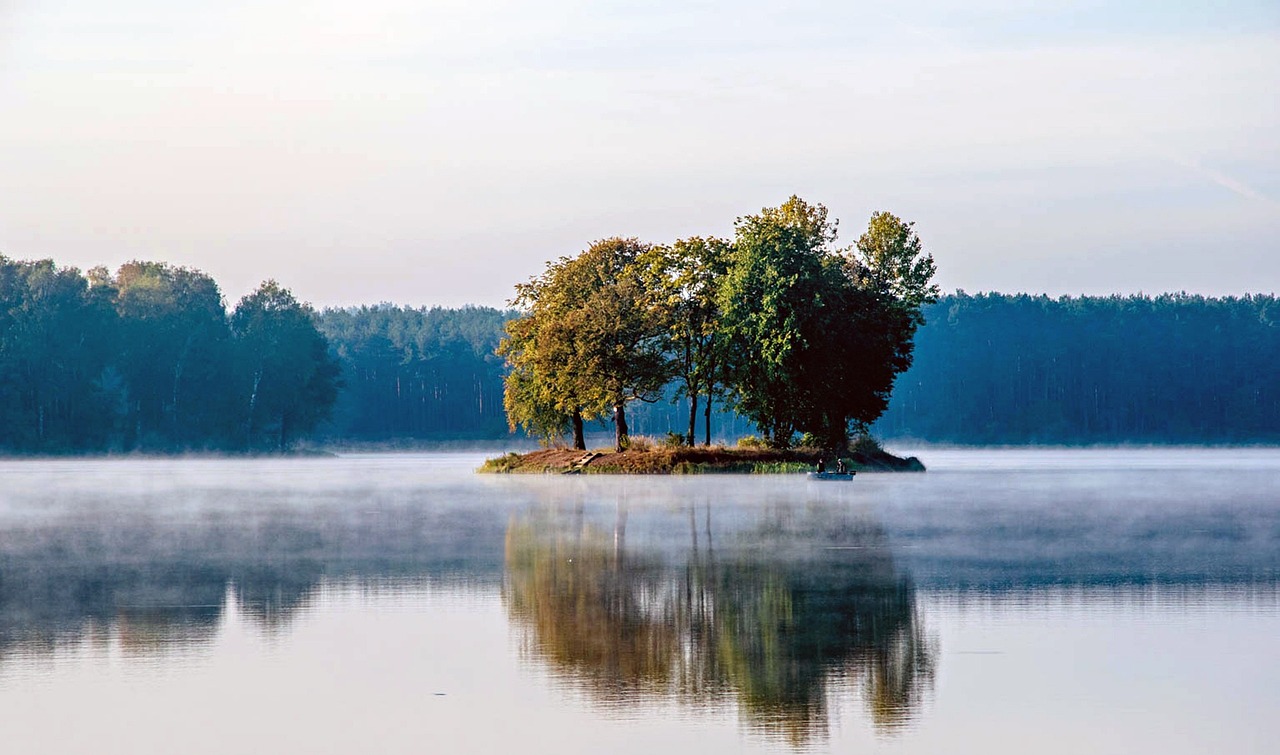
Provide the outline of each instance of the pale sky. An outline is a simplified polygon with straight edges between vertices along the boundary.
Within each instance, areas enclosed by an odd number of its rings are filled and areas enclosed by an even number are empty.
[[[828,205],[850,244],[875,209],[910,218],[937,261],[943,289],[1103,294],[1179,290],[1218,295],[1280,290],[1280,4],[1276,0],[1124,3],[1045,0],[928,0],[896,3],[614,0],[400,0],[322,1],[0,0],[0,253],[19,259],[45,258],[80,268],[144,258],[197,267],[215,276],[231,303],[269,276],[318,306],[370,303],[503,305],[515,284],[599,237],[623,235],[659,242],[692,235],[731,235],[733,219],[796,195]]]

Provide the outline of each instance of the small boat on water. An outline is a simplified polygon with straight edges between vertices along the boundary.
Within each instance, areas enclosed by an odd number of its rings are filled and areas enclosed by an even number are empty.
[[[807,475],[810,480],[825,481],[848,481],[852,480],[856,473],[852,471],[846,472],[825,472],[808,472]]]

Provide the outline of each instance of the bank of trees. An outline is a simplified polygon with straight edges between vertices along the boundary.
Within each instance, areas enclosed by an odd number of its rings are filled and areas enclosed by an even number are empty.
[[[285,448],[296,436],[309,433],[326,415],[336,396],[338,368],[315,324],[313,311],[270,280],[227,312],[217,284],[203,272],[154,262],[129,262],[113,274],[99,267],[85,275],[73,268],[60,268],[51,261],[17,261],[0,256],[0,453],[62,453],[116,451],[253,450]]]
[[[445,308],[407,307],[384,304],[321,311],[318,322],[342,368],[342,386],[329,422],[319,430],[324,440],[340,443],[405,443],[506,437],[508,430],[502,403],[504,363],[495,352],[505,324],[515,313],[484,307]]]
[[[390,443],[507,437],[509,418],[536,435],[606,427],[621,403],[627,427],[651,436],[679,432],[687,442],[737,438],[773,421],[775,437],[806,431],[837,443],[842,416],[852,428],[878,414],[893,384],[893,398],[872,428],[881,437],[957,443],[1280,442],[1280,303],[1274,295],[1210,298],[1189,295],[1078,297],[956,293],[928,304],[931,267],[906,223],[878,215],[853,247],[775,245],[772,239],[814,239],[813,229],[832,229],[817,207],[799,204],[741,220],[734,240],[696,238],[659,246],[614,239],[583,259],[561,259],[521,291],[531,294],[524,311],[373,306],[313,312],[277,285],[267,283],[228,312],[215,282],[199,271],[144,261],[83,273],[44,261],[0,260],[0,454],[277,449],[305,436],[332,443]]]
[[[1148,296],[1063,297],[958,292],[923,308],[929,324],[920,331],[913,368],[899,379],[891,405],[876,428],[884,436],[966,444],[1249,443],[1280,443],[1280,301],[1273,295],[1211,298],[1185,294]]]
[[[656,401],[673,379],[689,404],[688,444],[695,442],[698,401],[702,399],[710,442],[709,405],[719,396],[755,423],[771,446],[787,446],[799,432],[827,448],[843,447],[851,430],[864,428],[884,411],[895,376],[910,365],[913,336],[923,320],[920,308],[935,299],[934,264],[909,224],[888,213],[877,213],[853,248],[836,248],[836,226],[824,207],[793,197],[781,206],[737,219],[734,240],[695,238],[658,246],[620,237],[598,241],[578,256],[552,261],[543,274],[518,287],[514,303],[526,313],[510,323],[499,351],[511,364],[504,400],[511,425],[548,438],[572,431],[574,447],[584,448],[583,422],[612,417],[617,449],[628,446],[627,406],[631,401]]]

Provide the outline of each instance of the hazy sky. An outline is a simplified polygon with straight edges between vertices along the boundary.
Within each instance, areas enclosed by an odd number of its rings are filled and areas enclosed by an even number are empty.
[[[886,208],[912,221],[937,260],[944,289],[1087,293],[1181,290],[1221,294],[1280,289],[1280,4],[1276,0],[1142,3],[975,0],[885,3],[514,0],[219,1],[202,4],[153,0],[0,0],[0,253],[17,258],[49,257],[81,268],[141,258],[199,267],[215,276],[231,301],[272,276],[312,303],[502,304],[514,284],[599,237],[631,234],[656,242],[694,234],[731,234],[733,219],[796,194],[828,205],[852,242],[872,211]]]

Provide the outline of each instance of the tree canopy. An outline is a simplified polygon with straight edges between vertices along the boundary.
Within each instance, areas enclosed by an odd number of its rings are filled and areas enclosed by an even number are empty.
[[[626,447],[626,402],[655,400],[672,377],[691,406],[687,443],[693,444],[699,395],[706,397],[709,444],[710,403],[715,394],[727,395],[738,412],[752,419],[773,446],[788,446],[797,431],[808,433],[826,447],[843,447],[851,427],[864,428],[884,411],[895,376],[910,365],[912,339],[922,319],[919,308],[935,299],[934,264],[909,224],[888,213],[877,213],[854,249],[836,249],[837,228],[825,207],[792,196],[785,204],[737,219],[733,242],[697,237],[655,247],[619,237],[598,242],[578,256],[549,263],[546,272],[519,286],[513,303],[527,313],[509,323],[501,351],[511,364],[505,402],[512,425],[550,437],[572,424],[575,447],[582,448],[581,420],[601,417],[612,409],[618,450]]]
[[[508,336],[499,349],[511,363],[513,377],[508,380],[505,403],[511,423],[540,434],[568,425],[574,429],[574,447],[583,449],[582,420],[602,417],[611,412],[615,423],[615,446],[621,451],[628,443],[625,405],[632,400],[656,400],[667,380],[667,363],[662,341],[665,323],[654,292],[642,274],[639,260],[650,248],[636,239],[612,238],[595,242],[580,255],[550,263],[546,272],[517,288],[516,305],[528,307],[528,315],[508,323]]]
[[[101,267],[84,274],[73,268],[60,268],[49,260],[22,263],[0,256],[0,453],[45,453],[283,449],[326,417],[336,398],[336,365],[314,323],[314,312],[271,281],[242,301],[230,319],[217,284],[203,272],[156,262],[129,261],[113,275]],[[261,397],[253,395],[254,373],[261,369]]]
[[[231,325],[241,344],[237,367],[247,447],[273,446],[284,451],[293,436],[311,432],[335,402],[338,386],[339,365],[328,353],[328,343],[315,325],[315,314],[309,306],[299,303],[288,290],[270,279],[239,302],[231,316]]]

